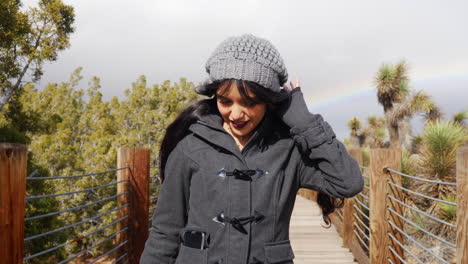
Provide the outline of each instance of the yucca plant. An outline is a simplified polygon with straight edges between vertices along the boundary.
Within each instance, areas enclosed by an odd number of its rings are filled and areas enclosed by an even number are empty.
[[[424,129],[422,137],[421,157],[419,164],[420,171],[431,178],[434,177],[441,180],[448,181],[454,181],[455,177],[454,173],[456,162],[456,151],[468,141],[468,130],[458,123],[450,121],[438,121],[434,122],[429,122]]]
[[[413,154],[410,151],[403,147],[402,150],[401,171],[402,172],[406,174],[413,175],[416,173],[417,169],[415,165],[419,155]],[[407,177],[401,177],[403,186],[407,188],[410,184],[411,183],[411,179]]]
[[[435,202],[431,211],[438,217],[443,220],[452,224],[456,224],[457,207],[454,205],[448,204],[441,202]],[[429,230],[435,234],[438,234],[452,242],[456,242],[455,241],[454,233],[455,235],[454,229],[446,225],[442,225],[438,223],[431,221],[429,226]],[[456,202],[456,194],[450,194],[448,195],[441,195],[441,200],[454,203]]]
[[[457,207],[454,205],[448,204],[441,202],[437,202],[437,209],[438,207],[440,217],[445,220],[449,222],[455,223],[456,219],[456,217]],[[456,195],[450,195],[446,196],[442,196],[441,199],[449,202],[456,203]]]
[[[456,155],[456,151],[461,147],[468,142],[468,130],[460,124],[452,121],[442,121],[428,122],[422,134],[422,141],[420,157],[418,161],[418,170],[426,177],[448,182],[455,182]],[[429,183],[422,183],[416,190],[432,197],[436,197],[440,199],[451,199],[456,196],[454,187]],[[420,200],[426,200],[428,207],[428,212],[434,214],[438,217],[444,219],[450,218],[454,219],[454,212],[455,208],[450,207],[450,205],[442,204],[425,199]],[[450,233],[449,227],[434,222],[430,224],[430,230],[435,234],[439,234],[447,238]]]

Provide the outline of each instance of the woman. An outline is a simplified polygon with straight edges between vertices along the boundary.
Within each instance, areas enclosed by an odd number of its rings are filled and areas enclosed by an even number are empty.
[[[267,40],[250,35],[228,38],[218,46],[206,63],[209,81],[196,89],[198,93],[211,97],[194,104],[182,112],[168,128],[160,150],[161,175],[163,183],[152,222],[152,230],[145,246],[140,263],[226,264],[293,263],[294,256],[289,239],[289,224],[298,188],[307,188],[319,191],[318,202],[322,209],[325,221],[329,224],[328,216],[337,205],[336,198],[350,197],[361,191],[363,183],[358,164],[348,153],[343,144],[336,139],[333,130],[321,115],[309,113],[298,83],[281,89],[287,80],[288,75],[282,59],[273,45]]]

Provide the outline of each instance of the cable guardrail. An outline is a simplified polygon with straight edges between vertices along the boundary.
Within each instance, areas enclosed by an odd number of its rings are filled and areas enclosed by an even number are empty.
[[[402,186],[389,181],[388,184],[395,187],[399,189],[413,194],[427,199],[443,203],[451,205],[456,206],[456,203],[432,197],[416,192],[408,189]]]
[[[433,216],[417,208],[407,204],[397,199],[391,195],[387,195],[387,197],[403,206],[404,206],[425,216],[435,221],[453,228],[456,229],[456,225],[454,225],[443,220]]]
[[[362,221],[354,212],[353,215],[358,222],[365,228],[366,228],[369,233],[370,231],[370,230],[369,226]]]
[[[74,194],[88,192],[107,187],[111,186],[116,185],[119,183],[126,182],[124,181],[129,181],[129,179],[125,179],[120,181],[112,182],[107,184],[96,186],[90,188],[68,192],[62,193],[53,194],[45,195],[32,196],[26,197],[26,201],[43,198],[55,197],[72,195]]]
[[[394,228],[399,231],[399,233],[403,235],[412,242],[419,247],[428,253],[432,256],[436,258],[440,261],[445,264],[449,264],[449,262],[448,262],[439,256],[434,253],[434,252],[423,245],[408,234],[394,224],[392,221],[388,220],[387,222]]]
[[[400,172],[394,170],[390,168],[386,168],[386,170],[393,172],[402,176],[420,181],[437,184],[453,186],[456,186],[456,183],[452,182],[447,182],[432,180],[419,177],[410,175]]]
[[[353,230],[353,232],[362,245],[368,250],[369,250],[369,246],[367,245],[356,231],[357,230]]]
[[[390,251],[403,263],[406,264],[408,263],[397,253],[395,249],[389,245],[387,246]],[[387,258],[387,261],[392,264],[393,264],[393,263],[390,258]]]
[[[46,254],[59,250],[63,250],[65,247],[69,246],[98,233],[107,230],[115,230],[114,226],[129,218],[128,214],[92,231],[76,237],[69,240],[64,243],[57,244],[39,252],[33,253],[23,257],[23,261],[29,261],[38,257],[42,257]],[[109,217],[120,210],[129,207],[130,203],[128,203],[109,209],[105,212],[99,213],[93,216],[77,222],[68,224],[39,234],[35,234],[24,238],[24,242],[31,242],[36,239],[40,238],[63,231],[71,230],[86,223],[95,222],[99,219],[108,219],[99,221],[108,221],[110,220]],[[54,198],[68,196],[83,193],[93,193],[98,195],[97,190],[113,186],[130,181],[130,179],[123,179],[88,188],[66,192],[42,195],[33,195],[25,197],[28,202],[39,200],[43,198]],[[111,201],[125,195],[129,194],[129,190],[113,195],[111,195],[101,199],[84,204],[61,210],[33,216],[25,217],[24,221],[30,221],[58,215],[69,212],[81,210],[88,207],[102,203]],[[49,177],[35,177],[38,171],[35,171],[25,178],[28,180],[56,180],[69,179],[99,175],[111,173],[131,168],[127,166],[120,168],[107,170],[100,172],[95,172],[86,174]],[[88,254],[99,246],[102,245],[119,234],[128,230],[128,227],[121,228],[100,242],[92,242],[91,246],[75,254],[70,255],[65,259],[57,263],[66,263],[84,254]],[[89,263],[95,263],[110,255],[128,243],[128,240],[117,245],[111,249],[97,257]],[[118,258],[118,262],[126,257],[129,253],[125,253]],[[90,198],[87,194],[85,200]],[[116,189],[109,189],[111,192]],[[104,247],[100,250],[106,250]]]
[[[359,232],[368,240],[366,241],[370,241],[370,239],[368,235],[359,227],[360,226],[355,223],[352,224],[359,230]]]
[[[456,248],[456,245],[442,238],[431,233],[427,230],[421,227],[410,220],[406,218],[391,208],[389,207],[387,207],[388,210],[399,217],[401,219],[414,227],[418,229],[424,233],[442,242],[452,247],[452,248]]]
[[[124,245],[128,243],[128,240],[127,240],[123,242],[118,245],[112,249],[110,250],[98,257],[93,261],[88,264],[93,264],[100,260],[101,259],[109,255],[120,248]]]
[[[23,258],[23,261],[26,261],[56,250],[64,247],[73,243],[77,242],[76,240],[72,240],[72,241],[67,242],[48,249],[34,254]],[[94,234],[104,230],[113,225],[129,217],[128,216],[128,215],[114,221],[113,222],[102,227],[94,231],[82,236],[81,239],[84,238],[88,237]],[[67,259],[68,261],[73,259],[74,258],[70,259]],[[79,257],[80,254],[75,255]],[[120,231],[127,229],[125,228]],[[64,262],[59,262],[62,263],[66,263]]]
[[[99,214],[93,217],[80,221],[76,223],[72,224],[59,228],[49,231],[36,235],[25,238],[24,237],[24,241],[27,241],[31,240],[48,235],[55,233],[59,231],[63,231],[82,224],[88,222],[95,220],[107,215],[111,214],[111,213],[119,210],[128,206],[129,206],[129,203],[128,203],[124,205],[113,209],[107,212]]]
[[[111,263],[114,264],[118,263],[120,260],[121,260],[125,258],[127,255],[128,257],[128,253],[125,253],[123,254]]]
[[[127,169],[129,168],[128,166],[126,167],[119,168],[113,169],[107,170],[107,171],[91,173],[87,174],[75,175],[62,176],[54,177],[28,177],[25,179],[30,180],[46,180],[65,179],[76,178],[83,177],[99,175],[108,173],[113,172],[119,171],[120,170]]]
[[[456,249],[457,248],[456,244],[451,242],[444,238],[431,232],[419,224],[417,224],[404,216],[404,210],[400,212],[391,206],[387,206],[386,209],[390,214],[396,217],[392,220],[399,220],[403,221],[399,226],[394,222],[390,219],[387,219],[387,223],[403,237],[408,242],[423,251],[426,255],[431,257],[442,263],[448,264],[449,262],[409,234],[404,231],[404,224],[407,224],[421,232],[423,234],[438,241],[452,249]],[[399,190],[402,195],[403,196],[387,193],[386,197],[388,197],[390,201],[394,202],[401,207],[416,213],[440,224],[456,230],[457,226],[442,219],[426,212],[414,205],[407,204],[405,200],[413,196],[407,196],[412,195],[438,203],[453,206],[457,206],[457,203],[436,198],[410,189],[392,181],[387,181],[388,189]],[[390,168],[385,168],[388,171],[410,179],[426,183],[450,186],[456,186],[456,183],[426,179],[396,171]],[[409,244],[405,246],[402,240],[397,239],[394,234],[388,233],[388,235],[391,239],[394,242],[412,257],[418,263],[424,263],[419,255],[418,256],[408,248]],[[389,249],[395,257],[399,259],[402,263],[406,263],[403,257],[398,254],[389,244],[388,247]],[[403,197],[399,199],[394,196]],[[433,242],[425,241],[429,243]]]
[[[368,210],[370,210],[368,206],[365,204],[359,199],[355,199],[356,202],[364,208]]]
[[[64,260],[60,262],[58,262],[58,264],[62,264],[72,260],[81,255],[89,252],[93,249],[108,241],[113,238],[119,234],[128,230],[128,227],[126,227],[114,233],[105,239],[101,241],[95,245],[79,252]]]
[[[370,220],[369,216],[368,216],[359,208],[355,205],[353,205],[354,209],[356,209],[358,212],[359,213],[368,220],[370,221]]]
[[[130,192],[125,192],[115,195],[90,203],[83,205],[78,206],[66,209],[41,215],[30,217],[25,218],[25,221],[28,221],[38,219],[55,215],[80,209],[84,208],[103,202],[108,201],[121,196],[129,193]]]

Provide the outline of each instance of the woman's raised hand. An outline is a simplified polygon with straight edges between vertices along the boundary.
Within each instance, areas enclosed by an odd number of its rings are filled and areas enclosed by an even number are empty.
[[[290,83],[290,87],[289,87],[285,84],[283,87],[283,89],[289,92],[293,91],[292,90],[297,88],[300,87],[300,81],[298,77],[296,77],[296,81],[294,84],[291,80]]]

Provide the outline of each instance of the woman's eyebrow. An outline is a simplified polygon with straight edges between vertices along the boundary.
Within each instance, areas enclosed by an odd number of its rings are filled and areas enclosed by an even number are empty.
[[[224,99],[230,100],[231,99],[222,95],[217,95],[219,98]]]

